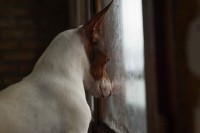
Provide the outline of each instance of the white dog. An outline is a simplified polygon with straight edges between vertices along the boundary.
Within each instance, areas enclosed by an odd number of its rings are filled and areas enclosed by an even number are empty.
[[[0,133],[87,133],[91,117],[91,112],[86,100],[84,87],[86,89],[94,95],[98,97],[103,96],[109,96],[111,92],[111,84],[106,72],[106,62],[109,60],[101,36],[101,25],[106,12],[110,5],[110,4],[85,25],[75,29],[65,31],[56,36],[49,46],[37,62],[31,74],[26,77],[21,81],[7,88],[0,93]]]

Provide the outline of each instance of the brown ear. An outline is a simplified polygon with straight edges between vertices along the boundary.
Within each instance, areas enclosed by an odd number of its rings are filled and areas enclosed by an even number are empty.
[[[87,32],[85,33],[91,32],[97,30],[97,31],[101,30],[102,22],[103,24],[104,17],[107,11],[111,5],[113,1],[114,0],[112,0],[108,6],[107,6],[102,10],[98,13],[90,20],[81,28],[85,31]]]

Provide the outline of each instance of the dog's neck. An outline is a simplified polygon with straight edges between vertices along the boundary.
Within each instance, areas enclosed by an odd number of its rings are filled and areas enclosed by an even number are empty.
[[[106,65],[109,59],[109,57],[102,37],[102,25],[104,18],[105,14],[110,6],[112,2],[109,5],[96,15],[89,21],[84,25],[76,29],[68,30],[59,34],[51,43],[36,64],[31,74],[23,80],[29,81],[35,85],[39,85],[41,86],[36,88],[47,88],[51,89],[55,92],[57,88],[61,88],[65,90],[74,90],[82,95],[85,95],[84,88],[89,91],[96,97],[109,96],[111,93],[111,83],[107,74],[106,69]]]
[[[32,72],[28,77],[29,77],[29,79],[44,83],[44,80],[48,85],[48,82],[54,82],[54,84],[56,84],[55,82],[59,82],[59,86],[60,85],[64,84],[70,81],[70,83],[79,84],[83,85],[84,72],[89,70],[89,65],[87,57],[84,48],[84,46],[82,45],[80,37],[77,32],[77,29],[73,30],[69,30],[61,33],[54,39],[40,58],[36,64]],[[59,79],[58,81],[55,79]]]

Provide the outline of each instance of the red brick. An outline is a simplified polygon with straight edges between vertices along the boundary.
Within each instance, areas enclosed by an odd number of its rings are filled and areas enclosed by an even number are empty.
[[[27,50],[32,49],[32,50],[39,49],[43,49],[46,47],[40,43],[34,42],[25,42],[27,41],[23,42],[19,44],[20,48],[27,49]]]
[[[6,64],[1,64],[0,67],[0,71],[1,75],[4,74],[2,75],[6,74],[10,73],[8,74],[13,73],[21,73],[22,74],[31,72],[33,68],[33,65],[32,64],[28,65],[20,65]]]
[[[8,77],[4,77],[3,80],[4,84],[10,85],[19,81],[23,78],[22,77],[16,76],[10,76]]]
[[[34,31],[30,31],[20,30],[6,30],[8,31],[4,30],[6,31],[1,31],[1,38],[5,39],[20,38],[20,39],[23,38],[23,39],[30,38],[34,38],[36,34],[35,33]]]
[[[5,11],[1,13],[1,15],[6,17],[13,16],[25,16],[30,15],[30,11],[29,10],[31,9],[25,8],[20,8],[6,7],[2,7],[1,5],[0,11]]]
[[[62,9],[64,13],[66,8],[58,6],[52,5],[52,3],[61,3],[62,1],[57,2],[53,1],[46,1],[24,0],[0,0],[0,86],[6,86],[14,83],[20,80],[25,76],[32,71],[33,67],[35,61],[41,53],[47,46],[52,37],[60,31],[66,29],[66,25],[70,25],[66,21],[67,19],[65,15],[61,16],[57,16],[54,11],[59,11]],[[41,13],[41,11],[45,11],[47,13]],[[57,15],[62,15],[62,13],[61,13]]]
[[[14,0],[0,0],[0,6],[1,8],[6,7],[6,8],[9,7],[14,7],[12,8],[18,7],[22,7],[20,8],[24,7],[28,7],[29,6],[30,8],[31,4],[32,6],[34,1],[28,0],[16,0],[18,1]]]
[[[17,19],[19,20],[15,19],[3,18],[5,19],[1,19],[0,24],[0,28],[3,29],[12,29],[10,28],[14,29],[18,28],[22,30],[22,28],[34,28],[33,26],[35,25],[34,21],[29,18]]]
[[[9,41],[7,42],[1,43],[0,46],[0,50],[12,50],[17,48],[17,46],[16,42],[12,41],[14,42],[10,41]]]
[[[3,56],[3,60],[6,61],[24,61],[33,60],[35,58],[35,54],[31,53],[7,53]]]
[[[32,71],[33,67],[33,65],[21,65],[19,71],[19,72],[23,73],[27,73]]]
[[[18,71],[18,69],[19,67],[15,65],[6,65],[2,64],[4,65],[0,65],[0,73],[12,73]]]

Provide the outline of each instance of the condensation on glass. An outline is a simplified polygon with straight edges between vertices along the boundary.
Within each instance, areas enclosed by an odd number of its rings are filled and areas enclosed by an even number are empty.
[[[111,97],[101,100],[100,104],[101,114],[100,119],[118,132],[121,133],[146,133],[146,117],[145,94],[144,66],[143,30],[142,15],[142,4],[141,0],[115,0],[107,15],[104,25],[104,40],[107,45],[111,60],[108,64],[108,70],[110,79],[111,78],[113,86],[113,92]],[[108,0],[104,0],[101,4],[102,7],[105,7],[109,2]]]

